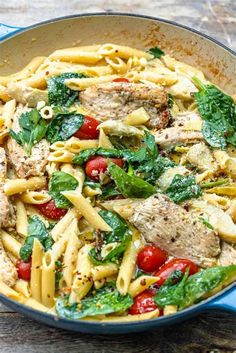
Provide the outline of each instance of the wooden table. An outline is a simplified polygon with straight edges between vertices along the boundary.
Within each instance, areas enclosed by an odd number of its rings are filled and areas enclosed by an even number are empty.
[[[30,353],[51,352],[62,353],[66,352],[113,353],[151,352],[162,353],[178,352],[185,353],[236,353],[236,317],[228,313],[218,312],[205,313],[184,323],[165,329],[138,334],[113,336],[93,336],[86,334],[71,333],[61,330],[46,327],[23,317],[0,304],[0,353]],[[109,0],[105,1],[79,0],[40,0],[36,1],[24,0],[0,0],[0,22],[12,25],[24,26],[50,18],[84,12],[115,11],[132,12],[166,18],[191,26],[212,36],[236,50],[236,34],[235,30],[236,16],[236,0],[215,0],[211,1],[191,0]]]

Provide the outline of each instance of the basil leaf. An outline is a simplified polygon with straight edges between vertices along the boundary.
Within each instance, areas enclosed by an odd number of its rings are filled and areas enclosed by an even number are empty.
[[[101,253],[102,247],[96,248],[91,249],[89,254],[91,259],[93,263],[97,265],[102,264],[108,262],[116,262],[117,260],[123,253],[127,247],[132,237],[131,232],[127,224],[119,215],[114,212],[109,211],[105,210],[100,210],[99,214],[112,229],[112,232],[101,232],[100,236],[104,247],[108,244],[116,243],[116,246],[102,259]]]
[[[58,107],[55,109],[56,113],[55,115],[49,124],[46,136],[47,140],[51,143],[53,143],[57,141],[64,141],[71,137],[76,131],[80,129],[84,122],[84,115],[80,114],[76,114],[75,112],[70,112],[64,109],[58,109]]]
[[[70,201],[65,198],[61,193],[63,191],[71,190],[75,190],[76,189],[78,185],[78,181],[70,174],[60,171],[53,173],[51,178],[49,182],[49,194],[51,195],[55,202],[56,207],[61,208],[68,208],[72,207]]]
[[[52,77],[47,80],[48,92],[48,101],[50,105],[57,105],[68,106],[68,107],[73,104],[77,99],[78,101],[79,93],[76,91],[72,90],[66,86],[65,86],[64,82],[66,79],[75,78],[81,78],[86,77],[85,75],[78,73],[65,73]]]
[[[88,316],[104,315],[119,312],[123,312],[129,308],[133,304],[133,300],[129,294],[122,296],[115,287],[112,283],[107,285],[99,290],[93,295],[87,297],[81,300],[79,308],[77,303],[70,304],[67,298],[58,298],[56,302],[56,310],[57,314],[61,317],[76,320]]]
[[[197,198],[202,195],[201,188],[196,184],[196,180],[194,176],[193,175],[183,176],[179,174],[176,174],[173,179],[170,185],[167,189],[165,193],[176,203],[179,203],[186,200],[193,198]]]
[[[203,135],[205,139],[212,147],[217,148],[225,149],[228,142],[236,147],[236,106],[232,98],[213,85],[205,84],[195,77],[193,79],[194,83],[198,86],[199,92],[195,93],[195,97],[197,104],[199,113],[204,121],[202,131]]]
[[[37,238],[43,246],[45,250],[46,251],[50,249],[53,243],[52,239],[45,225],[40,219],[38,216],[32,216],[28,221],[28,232],[27,230],[28,235],[25,239],[24,245],[21,247],[20,252],[20,257],[21,257],[23,261],[28,261],[32,253],[34,239]]]
[[[164,55],[166,54],[158,47],[152,47],[154,48],[150,48],[148,51],[148,53],[152,54],[154,57],[155,58],[159,58]]]
[[[15,132],[12,130],[9,131],[9,135],[14,139],[22,146],[27,154],[30,155],[33,146],[43,139],[46,133],[47,129],[47,123],[41,116],[37,109],[32,109],[32,110],[21,114],[19,118],[19,124],[20,130],[19,132]]]

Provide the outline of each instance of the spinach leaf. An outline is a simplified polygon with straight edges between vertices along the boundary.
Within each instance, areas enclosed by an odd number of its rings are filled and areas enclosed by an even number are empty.
[[[72,90],[66,86],[65,86],[64,82],[66,79],[75,78],[81,78],[86,77],[85,75],[78,73],[64,73],[59,75],[52,77],[47,80],[48,92],[48,100],[50,105],[54,105],[69,106],[73,104],[78,98],[78,92]]]
[[[67,298],[58,298],[56,302],[56,311],[59,316],[65,318],[72,319],[76,320],[88,316],[92,316],[109,314],[119,312],[123,312],[129,308],[133,304],[133,300],[129,294],[122,296],[115,287],[111,282],[96,292],[95,295],[92,295],[81,300],[80,305],[77,303],[70,304]]]
[[[57,141],[64,141],[66,140],[74,134],[83,125],[84,119],[84,115],[75,113],[76,112],[70,112],[66,109],[57,107],[54,110],[54,116],[50,123],[49,123],[46,136],[47,140],[51,143],[53,143]]]
[[[98,199],[102,201],[103,200],[107,200],[114,197],[119,196],[121,196],[121,194],[118,189],[117,191],[116,185],[112,182],[106,185],[102,185],[101,188],[102,194],[100,195],[98,195]]]
[[[114,212],[109,211],[105,210],[100,210],[99,214],[106,222],[112,228],[112,232],[101,232],[100,234],[103,246],[99,248],[92,248],[89,254],[91,259],[93,263],[97,265],[108,262],[116,262],[118,258],[122,255],[129,243],[132,237],[131,232],[127,224],[119,215]],[[113,249],[104,257],[102,257],[102,247],[112,243],[116,246],[111,248]]]
[[[152,185],[150,184],[146,181],[136,176],[127,174],[126,172],[115,164],[111,162],[109,162],[108,167],[109,172],[116,185],[118,189],[124,197],[129,198],[146,198],[150,196],[156,192],[156,188]]]
[[[193,79],[194,83],[198,86],[199,92],[195,93],[195,97],[197,104],[199,113],[204,121],[203,124],[202,132],[205,139],[212,147],[218,148],[225,149],[228,142],[236,147],[236,106],[232,98],[228,95],[223,92],[213,85],[205,84],[195,77]]]
[[[96,148],[91,148],[83,150],[77,155],[76,154],[73,158],[73,163],[75,164],[82,165],[91,158],[91,157],[96,155],[109,158],[110,157],[119,158],[123,158],[125,154],[125,152],[124,151],[120,151],[116,149],[107,149],[100,147]],[[132,152],[131,150],[130,153]]]
[[[154,57],[155,58],[159,58],[164,55],[166,54],[158,47],[152,47],[154,48],[150,48],[148,51],[148,53],[152,54]]]
[[[19,122],[20,132],[15,132],[12,130],[10,130],[9,135],[18,142],[17,143],[24,147],[25,152],[29,155],[31,154],[32,147],[45,137],[47,129],[47,124],[45,120],[41,116],[37,109],[32,109],[32,110],[21,114],[19,118]]]
[[[222,288],[236,280],[236,265],[224,266],[226,267],[220,266],[216,267],[208,268],[188,277],[188,279],[186,274],[178,284],[171,285],[171,283],[165,283],[159,290],[156,294],[154,300],[160,307],[164,307],[166,305],[177,305],[179,309],[183,309],[196,303],[202,299],[207,297],[218,291],[220,291]]]
[[[197,198],[202,195],[201,189],[196,183],[196,178],[192,175],[185,176],[178,174],[176,174],[173,179],[170,185],[167,189],[165,193],[176,203],[180,203],[180,202],[193,198]]]
[[[183,275],[182,271],[176,270],[171,273],[171,274],[166,281],[160,288],[156,294],[154,298],[155,302],[159,305],[157,306],[163,307],[167,305],[175,305],[180,306],[183,302],[185,297],[185,293],[184,289],[188,276],[188,272],[190,271],[186,271],[184,275]],[[180,278],[182,280],[179,282]]]
[[[78,181],[70,174],[66,173],[62,171],[58,171],[53,173],[51,178],[49,182],[49,193],[53,198],[57,207],[60,208],[69,208],[71,207],[71,203],[61,194],[61,191],[74,190],[76,189],[78,185]]]
[[[37,238],[43,246],[45,250],[46,251],[51,248],[51,247],[53,243],[51,236],[49,234],[47,229],[45,225],[40,219],[37,215],[30,217],[28,221],[28,232],[27,230],[28,235],[25,240],[24,245],[21,247],[20,252],[20,257],[21,257],[23,261],[28,261],[32,253],[34,239]]]

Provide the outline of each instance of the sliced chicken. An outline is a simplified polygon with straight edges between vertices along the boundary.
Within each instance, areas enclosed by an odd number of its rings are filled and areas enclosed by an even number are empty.
[[[236,249],[231,245],[225,242],[222,242],[221,251],[220,255],[218,259],[219,265],[223,266],[234,265],[236,264]]]
[[[189,144],[196,143],[202,140],[203,140],[203,136],[201,132],[197,131],[185,131],[180,128],[175,127],[171,127],[166,129],[165,129],[154,133],[156,143],[163,149],[171,147],[178,145]]]
[[[180,206],[172,202],[167,196],[161,194],[157,194],[143,201],[137,206],[133,207],[133,215],[129,219],[130,223],[134,225],[141,233],[144,237],[146,241],[154,244],[165,250],[171,255],[190,259],[202,267],[212,266],[216,264],[216,258],[220,252],[220,245],[219,238],[215,232],[205,226],[198,218]]]
[[[1,240],[0,243],[0,279],[7,285],[11,287],[14,286],[15,283],[17,278],[17,273],[16,269],[14,265],[7,255],[4,249]]]
[[[11,203],[9,199],[5,193],[4,192],[3,188],[6,176],[7,176],[7,161],[5,152],[4,148],[0,147],[0,228],[5,227],[14,227],[16,219],[14,206]]]
[[[159,87],[153,87],[143,84],[112,82],[110,83],[102,84],[90,87],[80,93],[80,103],[96,117],[102,120],[107,119],[120,119],[131,113],[133,111],[139,108],[143,107],[149,115],[150,119],[147,124],[151,128],[161,129],[167,126],[169,120],[168,101],[168,96],[165,90]]]
[[[44,174],[47,162],[47,159],[49,155],[49,143],[44,139],[42,140],[33,147],[30,156],[27,155],[22,146],[20,146],[13,138],[9,138],[7,142],[8,153],[9,159],[16,172],[17,176],[20,178],[25,178],[31,176],[38,176]],[[18,121],[19,117],[26,109],[23,110],[21,105],[17,110],[14,119],[12,128],[16,133],[19,129]]]

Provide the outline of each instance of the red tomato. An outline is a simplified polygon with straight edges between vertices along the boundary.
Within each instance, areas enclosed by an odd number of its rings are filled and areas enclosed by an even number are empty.
[[[129,314],[134,315],[142,314],[143,313],[150,312],[158,308],[155,302],[154,301],[154,297],[155,293],[152,290],[148,289],[146,290],[135,297],[133,305],[129,308]]]
[[[129,83],[130,81],[128,79],[124,78],[117,78],[112,81],[114,82],[120,82]]]
[[[17,271],[18,275],[19,278],[28,281],[30,281],[31,273],[31,261],[27,262],[25,262],[22,260],[18,260],[16,264]]]
[[[192,275],[198,272],[198,266],[190,260],[186,259],[176,258],[174,258],[162,266],[155,274],[156,277],[157,275],[160,279],[156,282],[160,287],[163,284],[173,271],[178,270],[184,273],[185,273],[186,269],[189,268],[189,275]]]
[[[57,208],[55,204],[54,200],[50,200],[49,202],[42,204],[35,205],[42,214],[43,215],[48,218],[55,220],[57,220],[61,218],[67,213],[67,209]]]
[[[166,262],[167,258],[167,253],[159,248],[154,246],[144,246],[146,247],[142,248],[138,254],[137,261],[138,267],[142,270],[146,272],[152,272],[157,270]]]
[[[97,128],[100,123],[100,122],[93,118],[89,116],[85,116],[84,118],[84,122],[83,124],[78,131],[75,132],[74,136],[75,136],[80,139],[84,140],[85,139],[97,139],[99,135],[99,131]]]
[[[107,164],[107,158],[99,156],[95,156],[86,162],[85,169],[86,175],[90,178],[97,181],[99,178],[100,173],[105,173],[107,170],[108,165]],[[122,168],[124,164],[124,163],[123,159],[115,158],[110,158],[108,159],[117,165]]]

